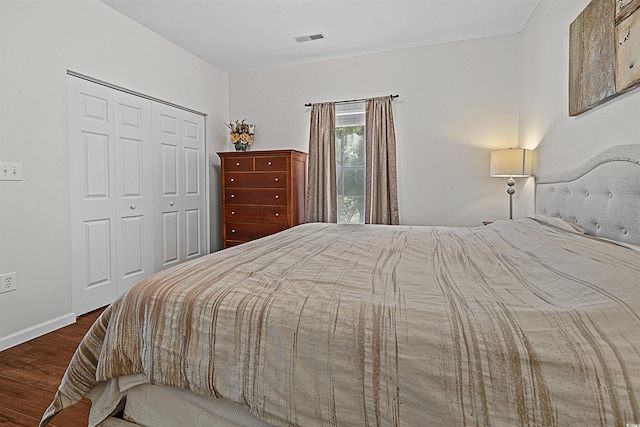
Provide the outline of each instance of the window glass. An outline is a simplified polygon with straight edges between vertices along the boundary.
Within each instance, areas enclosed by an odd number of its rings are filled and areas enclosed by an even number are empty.
[[[366,177],[365,162],[365,106],[364,102],[340,104],[336,105],[336,168],[338,219],[338,223],[364,223]]]

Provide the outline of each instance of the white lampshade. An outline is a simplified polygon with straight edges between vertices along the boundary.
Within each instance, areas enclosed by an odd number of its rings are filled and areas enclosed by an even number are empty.
[[[532,168],[532,151],[527,149],[502,149],[502,150],[491,151],[490,172],[491,177],[527,177],[531,176]]]

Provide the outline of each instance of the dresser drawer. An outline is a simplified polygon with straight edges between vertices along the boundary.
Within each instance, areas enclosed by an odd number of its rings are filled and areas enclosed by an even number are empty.
[[[237,189],[225,189],[225,204],[233,205],[238,204],[245,205],[249,204],[256,205],[287,205],[287,193],[286,189],[251,189],[239,188]]]
[[[261,224],[263,223],[288,225],[287,211],[286,206],[263,206],[241,205],[227,205],[225,208],[225,216],[228,221],[233,222],[254,223]]]
[[[282,231],[288,228],[286,224],[251,224],[228,222],[226,225],[226,240],[241,241],[246,241],[255,239],[276,233],[277,232]]]
[[[240,172],[236,173],[225,173],[225,188],[286,188],[287,184],[286,179],[286,172],[253,172],[249,173],[245,172]]]
[[[253,171],[253,157],[246,156],[248,157],[232,157],[224,159],[224,167],[225,173],[237,171]]]
[[[255,157],[255,171],[286,171],[287,159],[286,157]]]

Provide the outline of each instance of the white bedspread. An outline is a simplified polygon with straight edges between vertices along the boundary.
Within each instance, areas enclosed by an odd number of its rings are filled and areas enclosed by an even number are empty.
[[[487,227],[459,228],[306,224],[263,239],[231,248],[156,274],[141,282],[106,310],[82,342],[41,425],[45,426],[54,414],[93,391],[98,400],[91,417],[91,426],[104,417],[123,392],[109,380],[142,372],[150,383],[182,388],[201,394],[223,397],[246,406],[260,418],[274,425],[327,426],[526,426],[623,425],[640,422],[640,252],[580,234],[561,221],[543,218],[496,222]]]

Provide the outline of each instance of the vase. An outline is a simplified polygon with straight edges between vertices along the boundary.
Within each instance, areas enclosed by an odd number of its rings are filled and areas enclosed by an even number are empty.
[[[246,151],[247,149],[247,144],[242,142],[235,142],[234,144],[236,151]]]

